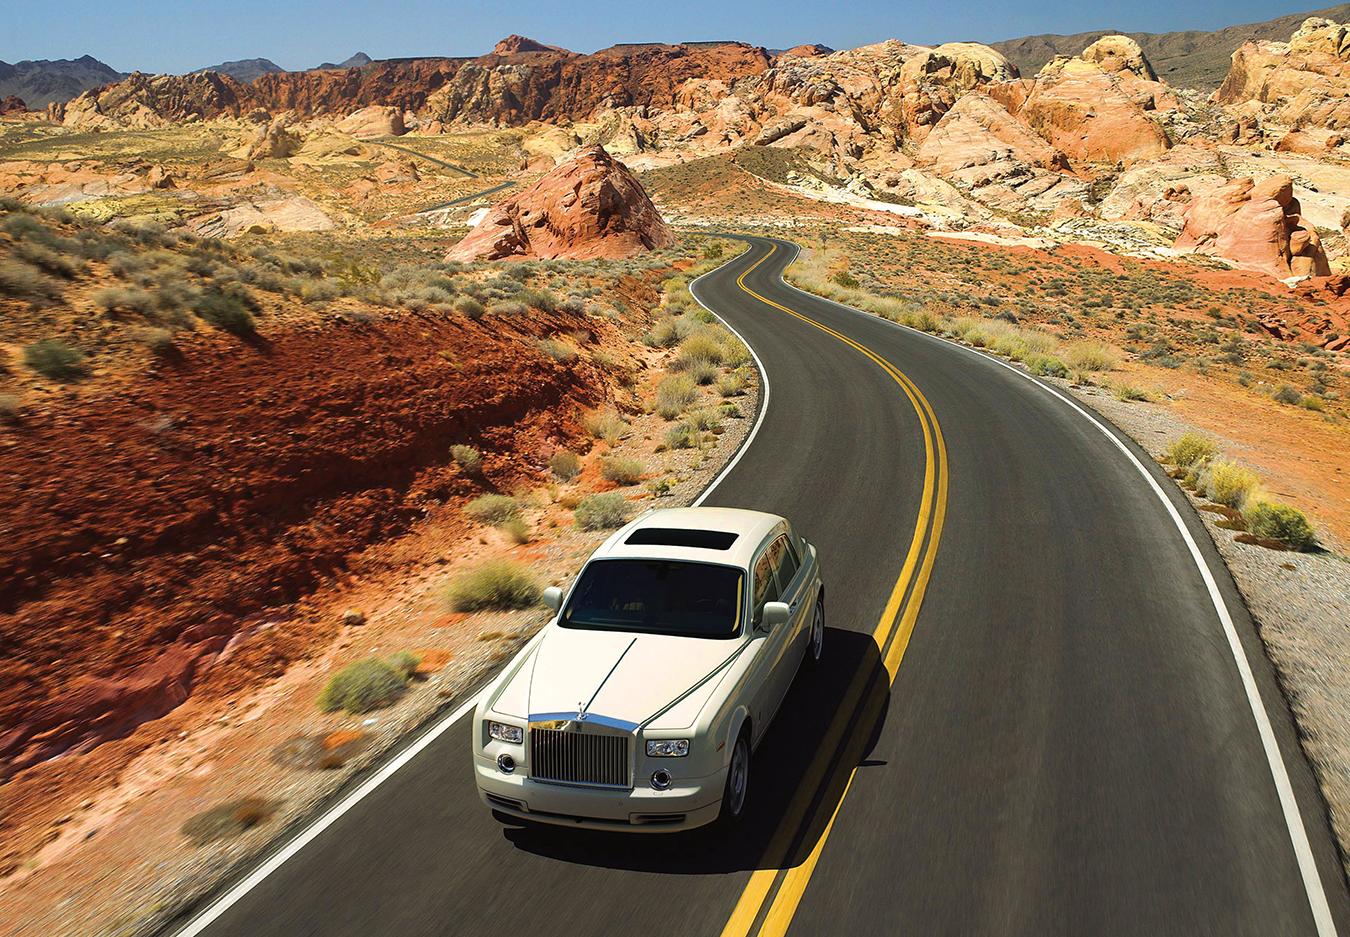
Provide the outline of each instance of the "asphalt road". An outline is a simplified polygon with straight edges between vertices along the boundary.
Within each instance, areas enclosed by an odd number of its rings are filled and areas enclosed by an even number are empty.
[[[759,434],[706,502],[763,509],[791,517],[822,554],[829,600],[825,667],[800,676],[753,762],[751,817],[735,838],[712,832],[642,836],[500,826],[474,796],[467,718],[454,726],[212,921],[209,935],[676,934],[839,934],[1315,934],[1318,928],[1256,720],[1210,593],[1175,522],[1143,474],[1102,431],[1038,384],[972,352],[791,290],[779,278],[792,246],[753,238],[750,252],[697,283],[695,293],[746,337],[766,368],[772,391]],[[1199,523],[1173,485],[1165,484],[1216,578],[1265,706],[1310,846],[1313,890],[1323,889],[1335,928],[1350,935],[1350,903],[1321,803],[1286,708],[1239,596]],[[918,611],[909,640],[879,648],[873,632],[900,629],[882,615],[917,537],[923,556],[935,556],[920,606],[913,593],[924,573],[912,568],[901,614]],[[857,343],[910,379],[923,398],[912,402],[898,379],[844,338]],[[834,335],[762,301],[737,283],[746,287],[839,333]],[[924,430],[922,399],[935,417]],[[1157,479],[1158,468],[1127,442]]]

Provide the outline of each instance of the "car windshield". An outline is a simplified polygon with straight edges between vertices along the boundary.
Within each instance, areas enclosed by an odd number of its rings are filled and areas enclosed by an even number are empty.
[[[656,560],[598,560],[588,565],[558,622],[563,627],[592,630],[609,630],[710,638],[733,638],[739,633],[742,607],[743,571],[732,567],[705,563]]]

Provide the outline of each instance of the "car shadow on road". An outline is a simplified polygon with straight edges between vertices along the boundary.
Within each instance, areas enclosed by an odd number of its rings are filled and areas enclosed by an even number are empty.
[[[766,854],[781,825],[790,823],[788,865],[800,863],[811,851],[842,796],[853,769],[864,764],[880,734],[889,704],[889,681],[878,646],[870,634],[831,628],[826,631],[825,652],[819,664],[804,663],[752,762],[750,802],[744,823],[732,832],[717,824],[683,833],[631,833],[578,830],[540,824],[509,825],[503,835],[518,849],[548,858],[598,867],[670,874],[717,874],[782,865],[782,860]],[[837,713],[844,707],[860,674],[863,691],[845,717],[845,732],[826,738]],[[814,779],[805,816],[791,808],[799,790]],[[828,748],[828,765],[822,777],[806,778],[821,748]],[[872,763],[868,770],[885,770],[884,763]],[[781,836],[774,852],[782,853]]]

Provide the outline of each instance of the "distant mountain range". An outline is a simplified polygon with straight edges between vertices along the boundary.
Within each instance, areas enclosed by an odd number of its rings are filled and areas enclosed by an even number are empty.
[[[362,52],[358,52],[344,61],[336,64],[326,62],[317,66],[315,70],[323,70],[346,69],[356,67],[362,67],[369,64],[373,61],[369,56]]]
[[[1187,31],[1156,34],[1139,32],[1123,33],[1138,42],[1159,76],[1174,87],[1212,90],[1222,84],[1229,71],[1231,55],[1248,38],[1286,41],[1306,18],[1317,16],[1343,23],[1350,19],[1350,3],[1309,12],[1289,15],[1261,23],[1232,26],[1214,31]],[[1048,34],[990,43],[991,47],[1001,52],[1015,63],[1024,76],[1032,76],[1057,55],[1076,55],[1093,42],[1117,31],[1102,30],[1065,36]]]
[[[266,57],[226,62],[198,70],[193,74],[208,71],[212,71],[229,75],[242,83],[250,83],[263,74],[278,73],[289,71]],[[326,62],[316,66],[314,70],[323,70],[344,69],[363,66],[371,63],[372,59],[364,53],[358,52],[343,62],[337,64]]]
[[[70,100],[87,90],[120,80],[128,76],[88,55],[75,59],[23,61],[11,64],[0,61],[0,100],[12,94],[20,97],[31,110],[45,109],[50,102]]]

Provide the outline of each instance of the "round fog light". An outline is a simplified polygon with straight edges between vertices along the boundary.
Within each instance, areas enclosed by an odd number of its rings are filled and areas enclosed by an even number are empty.
[[[510,774],[514,772],[516,765],[513,757],[509,754],[503,753],[497,757],[497,766],[504,774]]]
[[[669,789],[673,781],[672,777],[666,769],[662,768],[654,771],[651,777],[651,785],[654,790],[661,791]]]

